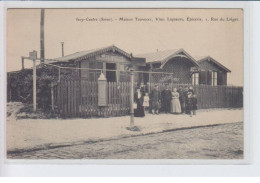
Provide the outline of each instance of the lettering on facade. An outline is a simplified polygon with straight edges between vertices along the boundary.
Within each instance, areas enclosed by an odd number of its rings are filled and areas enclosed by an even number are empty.
[[[96,56],[96,60],[102,61],[113,62],[126,62],[127,60],[122,56],[116,55],[102,54],[103,55],[98,55]]]

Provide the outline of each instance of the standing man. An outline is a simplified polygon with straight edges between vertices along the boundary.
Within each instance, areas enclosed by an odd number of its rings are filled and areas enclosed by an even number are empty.
[[[177,92],[179,93],[179,99],[181,107],[181,112],[183,115],[185,108],[185,103],[184,94],[183,87],[181,86],[179,86],[179,88]]]
[[[185,114],[188,114],[188,93],[189,89],[188,86],[185,86],[183,93],[183,100],[184,110]]]
[[[161,98],[160,92],[158,88],[158,85],[155,85],[155,87],[152,91],[150,96],[152,107],[152,114],[159,114],[159,113]]]
[[[165,87],[166,89],[163,90],[161,95],[162,101],[162,111],[164,111],[166,113],[170,113],[171,111],[171,107],[172,93],[170,89],[170,85],[166,84]]]

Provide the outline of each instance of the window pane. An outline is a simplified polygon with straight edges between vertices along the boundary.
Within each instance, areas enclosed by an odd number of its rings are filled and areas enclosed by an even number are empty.
[[[199,73],[195,73],[195,85],[198,85],[199,83]]]

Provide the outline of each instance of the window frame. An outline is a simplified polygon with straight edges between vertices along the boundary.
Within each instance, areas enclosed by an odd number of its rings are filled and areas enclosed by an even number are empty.
[[[216,71],[212,71],[211,78],[211,85],[213,86],[217,86],[218,85],[217,80],[218,82],[218,72]]]
[[[198,72],[196,72],[192,74],[192,85],[199,85],[199,77],[200,77]]]

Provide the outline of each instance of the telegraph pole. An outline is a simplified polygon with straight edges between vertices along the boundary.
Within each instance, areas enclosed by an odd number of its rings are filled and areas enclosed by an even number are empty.
[[[29,53],[29,57],[33,62],[33,111],[36,112],[37,108],[37,103],[36,88],[36,65],[37,53],[34,49],[33,51]]]
[[[33,59],[33,109],[35,113],[37,109],[36,94],[36,61],[37,60]]]
[[[44,25],[45,19],[44,21],[45,17],[45,9],[41,9],[41,13],[40,24],[40,54],[41,62],[44,62],[45,56],[45,52],[44,37]]]

